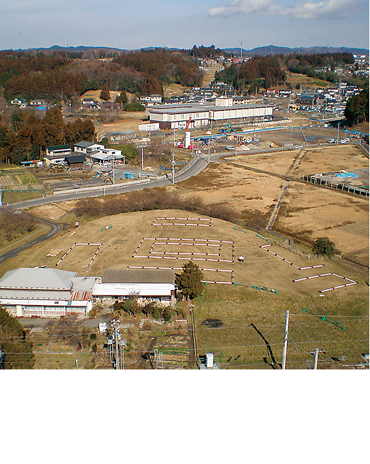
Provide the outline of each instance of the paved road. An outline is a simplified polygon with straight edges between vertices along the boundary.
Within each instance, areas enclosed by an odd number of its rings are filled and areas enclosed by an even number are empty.
[[[37,218],[37,222],[41,222],[46,225],[50,227],[50,229],[47,233],[42,235],[31,241],[17,247],[1,255],[0,256],[0,265],[9,258],[17,256],[18,253],[24,250],[42,242],[54,236],[61,230],[61,226],[57,223],[41,218]]]
[[[163,176],[163,178],[143,183],[128,184],[109,188],[90,188],[77,190],[73,193],[63,194],[57,194],[38,199],[25,201],[2,207],[4,209],[9,208],[24,209],[51,203],[98,196],[130,192],[150,188],[158,187],[171,184],[173,181]],[[32,241],[19,246],[1,255],[0,256],[0,265],[8,259],[16,256],[19,252],[38,244],[54,236],[61,230],[61,226],[57,223],[41,218],[36,219],[50,227],[49,232],[38,237]],[[183,170],[175,176],[175,183],[180,182],[197,175],[207,166],[211,156],[197,158]],[[214,158],[218,157],[215,154]]]
[[[110,195],[124,193],[141,190],[148,188],[153,188],[172,184],[172,179],[163,177],[153,180],[122,184],[115,186],[97,187],[78,189],[64,193],[59,193],[41,198],[11,204],[8,206],[18,209],[23,209],[52,203],[106,195]],[[183,181],[191,177],[198,175],[201,171],[205,169],[209,161],[219,156],[222,154],[214,154],[216,155],[204,156],[195,158],[193,162],[180,172],[175,175],[175,183]],[[226,155],[228,153],[223,153],[222,155]]]
[[[9,208],[15,208],[20,210],[52,203],[106,195],[110,195],[142,190],[148,188],[153,188],[172,184],[172,178],[163,177],[155,180],[146,180],[142,182],[129,183],[108,187],[97,187],[78,189],[66,193],[56,194],[42,198],[15,203],[8,206],[0,207],[4,209]],[[199,156],[193,159],[187,166],[174,176],[174,183],[183,181],[197,175],[206,168],[210,161],[218,161],[220,157],[228,156],[228,158],[240,153],[236,153],[232,151],[217,153],[207,155]],[[48,225],[51,229],[48,233],[41,236],[30,242],[24,244],[0,256],[0,264],[6,260],[17,255],[19,252],[38,244],[54,236],[61,230],[61,226],[57,223],[44,219],[38,218],[39,221]],[[250,154],[285,150],[281,147],[260,150],[251,150],[246,153]]]

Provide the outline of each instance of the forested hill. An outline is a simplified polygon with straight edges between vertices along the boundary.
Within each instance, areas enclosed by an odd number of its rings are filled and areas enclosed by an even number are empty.
[[[0,84],[4,89],[4,96],[8,101],[16,97],[23,99],[45,98],[58,103],[82,95],[85,91],[100,89],[104,84],[111,90],[126,91],[142,95],[154,93],[163,94],[163,84],[176,83],[186,86],[196,86],[201,84],[202,78],[196,58],[192,57],[190,51],[177,51],[161,49],[143,51],[125,52],[115,58],[101,61],[96,57],[91,59],[81,58],[81,54],[77,52],[73,53],[55,52],[51,55],[9,51],[0,51]]]
[[[340,79],[339,75],[334,73],[335,67],[339,65],[354,65],[354,59],[352,54],[345,52],[346,53],[316,54],[302,54],[257,56],[253,56],[245,62],[233,64],[215,75],[216,81],[222,81],[234,86],[238,91],[243,92],[255,93],[261,87],[267,89],[273,86],[286,85],[286,76],[288,71],[296,73],[305,74],[311,77],[334,83]],[[350,83],[356,85],[359,83],[354,79],[346,79]]]

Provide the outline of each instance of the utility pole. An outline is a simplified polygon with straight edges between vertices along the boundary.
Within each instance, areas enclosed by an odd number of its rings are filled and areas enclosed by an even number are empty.
[[[155,369],[158,369],[158,349],[156,349],[155,348],[154,353]]]
[[[241,56],[240,54],[241,58],[241,62],[242,60],[242,55],[243,57],[242,52],[242,40],[240,40],[241,46]]]
[[[123,365],[121,360],[122,354],[122,343],[124,347],[125,342],[120,342],[121,336],[119,330],[120,325],[120,321],[113,319],[115,320],[112,320],[114,343],[115,343],[115,360],[114,365],[115,369],[123,369]]]
[[[175,171],[175,166],[174,153],[172,153],[172,158],[171,162],[172,166],[172,181],[173,185],[175,183],[174,179]]]
[[[337,144],[339,144],[339,133],[340,123],[338,123],[338,127],[337,138]]]
[[[142,145],[141,149],[142,147],[142,170],[144,170],[144,148]]]
[[[314,355],[314,365],[313,369],[315,370],[316,368],[317,370],[318,358],[320,352],[324,352],[324,351],[319,349],[319,348],[316,347],[314,352],[311,352],[309,353]]]
[[[115,165],[115,159],[113,154],[113,177],[112,175],[113,184],[115,184],[115,169],[114,171]]]
[[[288,334],[289,316],[289,310],[287,310],[286,313],[285,329],[284,344],[282,362],[282,369],[285,370],[286,366],[287,345],[288,343]]]
[[[120,345],[121,360],[121,364],[120,362],[121,369],[124,369],[124,348],[126,344],[127,343],[123,340],[121,340]]]

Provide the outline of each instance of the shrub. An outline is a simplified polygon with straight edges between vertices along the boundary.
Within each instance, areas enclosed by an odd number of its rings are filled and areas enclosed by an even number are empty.
[[[160,318],[160,311],[158,307],[156,306],[154,309],[153,314],[153,318],[157,320]]]
[[[164,311],[163,316],[165,321],[167,322],[171,322],[172,317],[172,313],[170,309],[171,308],[166,308]]]
[[[325,255],[329,257],[333,256],[335,252],[335,243],[331,241],[330,241],[328,237],[319,237],[315,242],[312,251],[316,254],[321,255]]]

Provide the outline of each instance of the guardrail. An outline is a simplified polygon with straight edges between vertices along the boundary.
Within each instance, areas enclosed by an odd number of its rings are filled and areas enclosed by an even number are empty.
[[[54,193],[54,196],[75,193],[91,191],[103,191],[108,190],[113,188],[117,188],[139,184],[145,183],[149,183],[152,179],[148,178],[146,179],[129,182],[122,183],[118,184],[109,184],[101,186],[93,187],[89,187],[77,188],[66,190],[61,190],[57,192]],[[156,180],[160,180],[159,176]]]

